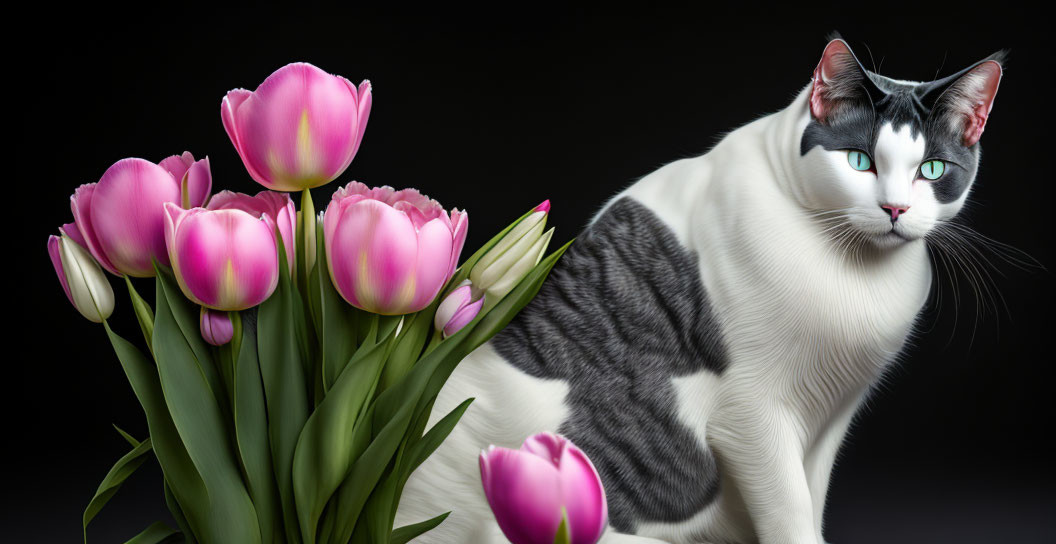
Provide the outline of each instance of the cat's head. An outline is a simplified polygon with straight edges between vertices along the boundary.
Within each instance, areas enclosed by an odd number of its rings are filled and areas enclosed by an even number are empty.
[[[846,43],[837,38],[828,44],[816,69],[806,98],[810,117],[801,136],[797,160],[798,198],[811,210],[836,216],[856,234],[856,238],[882,248],[893,247],[924,237],[937,223],[951,218],[959,212],[976,175],[979,158],[979,142],[997,91],[1002,73],[1003,53],[996,54],[944,79],[921,83],[893,80],[865,70]]]

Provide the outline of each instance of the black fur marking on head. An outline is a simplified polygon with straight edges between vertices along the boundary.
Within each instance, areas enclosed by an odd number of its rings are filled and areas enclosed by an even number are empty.
[[[697,260],[650,210],[626,196],[613,204],[568,250],[536,297],[492,343],[500,354],[512,365],[534,377],[565,380],[570,387],[566,400],[571,414],[558,430],[586,452],[600,473],[607,495],[612,527],[631,532],[638,522],[674,522],[688,519],[709,504],[717,494],[719,481],[714,456],[678,418],[672,378],[702,371],[721,373],[727,365],[726,351],[699,274]]]
[[[875,158],[875,144],[881,127],[889,123],[896,132],[908,125],[914,139],[923,133],[926,148],[923,160],[940,159],[947,163],[946,173],[938,180],[931,182],[935,197],[941,203],[950,203],[961,197],[971,183],[978,164],[979,144],[966,148],[962,143],[962,135],[953,128],[948,112],[940,101],[943,93],[974,67],[988,60],[1004,61],[1004,53],[998,53],[960,72],[939,80],[919,84],[896,81],[863,69],[868,83],[862,86],[861,96],[849,106],[844,106],[824,124],[812,118],[801,138],[800,152],[802,156],[818,145],[829,151],[852,149],[864,151]]]

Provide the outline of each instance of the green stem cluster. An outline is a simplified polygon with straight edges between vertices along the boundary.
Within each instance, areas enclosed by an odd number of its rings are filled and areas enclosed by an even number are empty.
[[[128,542],[151,544],[182,538],[184,542],[324,544],[404,543],[441,523],[448,514],[398,529],[392,524],[407,477],[444,441],[473,399],[467,400],[426,429],[439,390],[462,358],[502,329],[533,296],[567,245],[542,260],[511,292],[453,336],[443,339],[433,328],[433,316],[442,296],[424,310],[403,316],[378,316],[347,305],[330,281],[321,226],[316,221],[310,191],[302,193],[294,274],[290,275],[280,239],[280,281],[274,294],[257,308],[231,315],[235,330],[233,342],[218,348],[203,341],[198,330],[197,307],[182,295],[170,270],[156,265],[155,310],[138,294],[131,280],[125,280],[150,357],[104,324],[118,358],[146,415],[150,438],[140,442],[125,435],[134,449],[115,464],[85,511],[85,527],[124,481],[152,452],[163,468],[166,501],[180,530],[155,524]],[[513,223],[470,257],[449,282],[450,287],[462,282],[477,261],[518,222]]]

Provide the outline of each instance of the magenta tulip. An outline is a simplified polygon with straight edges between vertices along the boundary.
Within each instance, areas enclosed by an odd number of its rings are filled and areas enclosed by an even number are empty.
[[[331,75],[311,64],[294,62],[272,73],[254,92],[243,89],[232,90],[222,99],[221,114],[225,129],[252,178],[269,189],[284,191],[294,191],[321,186],[335,179],[349,166],[359,147],[368,119],[372,101],[370,82],[365,80],[357,87],[343,77]]]
[[[165,206],[165,237],[174,273],[184,294],[196,303],[214,310],[237,311],[255,306],[267,299],[276,288],[279,276],[277,244],[274,224],[265,217],[259,218],[239,209],[208,210],[201,208],[186,210],[168,202]]]
[[[228,343],[232,340],[234,333],[233,323],[228,312],[213,310],[202,307],[200,314],[200,332],[204,340],[209,343],[216,346],[221,346]]]
[[[434,325],[437,330],[441,330],[445,338],[458,332],[476,317],[483,306],[485,298],[481,297],[474,301],[470,280],[465,280],[444,299],[438,307],[434,319]]]
[[[499,525],[506,537],[514,544],[553,544],[564,515],[572,544],[594,544],[601,536],[607,524],[607,503],[599,475],[586,455],[568,440],[553,433],[541,433],[528,438],[519,450],[514,450],[492,446],[480,455],[480,468],[484,492]]]
[[[70,199],[75,223],[65,226],[65,230],[72,239],[86,248],[104,268],[114,274],[141,277],[154,276],[153,259],[168,266],[169,262],[165,245],[163,207],[166,202],[177,203],[187,202],[191,206],[203,206],[211,189],[211,177],[208,160],[194,161],[189,152],[180,157],[173,156],[162,161],[161,166],[139,158],[123,159],[112,165],[103,175],[99,182],[81,185]]]
[[[468,229],[467,213],[454,209],[449,213],[437,202],[412,189],[396,191],[390,187],[369,188],[362,183],[352,182],[335,193],[324,214],[324,239],[331,278],[336,288],[346,301],[360,309],[385,315],[397,315],[419,311],[430,304],[450,278],[456,266]]]
[[[212,210],[231,209],[242,210],[255,217],[262,218],[267,222],[277,228],[284,245],[287,263],[292,276],[295,268],[295,240],[297,213],[294,203],[288,194],[271,191],[261,191],[255,196],[227,191],[222,191],[211,198],[207,209]]]

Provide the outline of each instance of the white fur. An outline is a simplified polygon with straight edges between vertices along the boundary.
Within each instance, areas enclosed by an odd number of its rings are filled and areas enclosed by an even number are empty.
[[[939,205],[927,184],[913,179],[925,148],[922,137],[883,126],[874,157],[879,175],[855,171],[847,164],[846,153],[816,147],[801,157],[798,144],[809,117],[805,89],[788,108],[735,130],[706,155],[666,165],[622,192],[651,208],[698,257],[701,277],[724,333],[730,360],[722,377],[707,371],[674,380],[680,420],[716,453],[722,480],[720,497],[686,522],[639,524],[637,538],[608,532],[603,542],[649,542],[651,537],[672,542],[744,542],[820,544],[826,490],[835,455],[860,402],[903,346],[929,290],[931,273],[922,236],[940,219],[954,215],[963,201]],[[452,509],[451,517],[419,542],[505,542],[483,498],[477,462],[478,451],[492,444],[516,448],[529,433],[557,429],[566,415],[564,383],[533,379],[509,365],[487,344],[462,362],[442,391],[433,412],[433,422],[468,397],[477,398],[447,441],[409,480],[397,518],[398,525],[416,522]],[[886,203],[910,207],[897,226],[904,237],[890,236],[891,220],[879,206]]]

